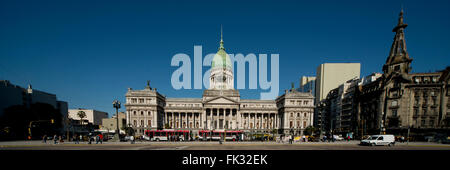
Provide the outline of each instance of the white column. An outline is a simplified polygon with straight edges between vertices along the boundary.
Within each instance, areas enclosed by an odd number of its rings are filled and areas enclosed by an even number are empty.
[[[258,113],[255,113],[254,115],[253,126],[255,130],[256,128],[257,114]]]
[[[130,112],[128,109],[126,112],[126,125],[124,126],[128,126],[129,123],[130,125],[129,121],[130,123],[129,116]]]
[[[251,114],[250,113],[246,113],[247,117],[247,129],[250,129],[250,122]],[[252,126],[252,128],[253,128],[253,127]]]
[[[201,122],[201,128],[204,129],[207,127],[208,127],[207,124],[208,123],[206,113],[206,108],[205,110],[204,108],[202,117]]]

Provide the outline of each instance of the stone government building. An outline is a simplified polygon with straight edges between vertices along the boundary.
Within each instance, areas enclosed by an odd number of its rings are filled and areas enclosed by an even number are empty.
[[[220,46],[211,64],[210,83],[209,89],[204,90],[202,98],[167,98],[156,91],[156,88],[151,88],[149,82],[143,90],[134,90],[130,88],[126,94],[126,114],[127,126],[134,128],[137,135],[142,135],[145,130],[164,129],[191,130],[194,134],[200,130],[241,130],[247,133],[288,133],[303,134],[303,130],[307,127],[313,125],[314,102],[314,98],[310,92],[306,93],[297,91],[293,87],[275,100],[265,100],[241,99],[239,91],[234,89],[234,79],[231,59],[225,51],[223,39],[221,37]]]

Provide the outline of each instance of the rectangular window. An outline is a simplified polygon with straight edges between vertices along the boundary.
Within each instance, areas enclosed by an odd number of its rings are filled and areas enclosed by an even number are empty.
[[[392,116],[397,117],[397,109],[393,109],[392,112]]]
[[[393,97],[398,97],[398,92],[397,91],[393,91],[392,94]]]
[[[394,100],[391,102],[391,106],[397,106],[397,102],[398,101]]]

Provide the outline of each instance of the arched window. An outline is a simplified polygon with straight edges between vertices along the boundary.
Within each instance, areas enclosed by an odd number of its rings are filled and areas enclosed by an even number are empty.
[[[148,126],[151,127],[151,120],[148,120]]]
[[[137,120],[134,120],[133,123],[136,128],[137,125]]]

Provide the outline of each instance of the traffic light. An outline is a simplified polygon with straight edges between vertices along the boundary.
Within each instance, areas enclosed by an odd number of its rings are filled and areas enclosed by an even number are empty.
[[[54,123],[54,119],[52,119],[50,120],[53,125]]]

